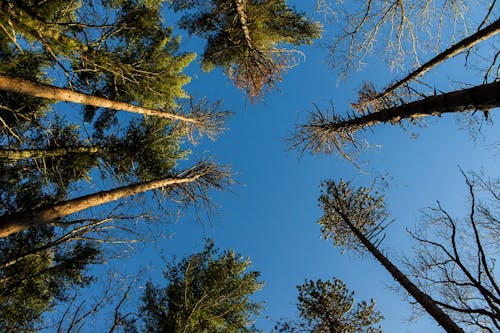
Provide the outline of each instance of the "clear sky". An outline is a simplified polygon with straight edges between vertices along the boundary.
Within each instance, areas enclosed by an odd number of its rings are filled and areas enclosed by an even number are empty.
[[[457,166],[466,171],[484,169],[487,175],[498,176],[500,132],[497,125],[484,127],[480,138],[475,141],[460,126],[455,115],[427,120],[427,126],[409,126],[407,131],[418,134],[416,140],[398,126],[379,126],[366,133],[369,143],[381,146],[361,154],[365,164],[364,173],[346,161],[334,155],[302,156],[287,150],[285,139],[292,133],[295,124],[302,122],[315,103],[327,107],[331,100],[339,112],[346,109],[365,79],[372,81],[380,88],[390,81],[402,76],[403,72],[390,71],[387,66],[373,58],[369,59],[365,70],[351,75],[347,80],[339,81],[336,72],[327,67],[327,50],[317,45],[300,49],[308,56],[302,64],[286,73],[281,84],[258,103],[252,105],[219,70],[201,74],[196,62],[188,69],[194,79],[185,89],[195,97],[207,96],[211,100],[223,99],[225,108],[236,113],[227,124],[228,130],[214,142],[203,141],[194,151],[194,156],[213,156],[218,163],[231,165],[237,185],[231,186],[231,192],[212,193],[213,201],[220,206],[209,222],[200,223],[189,213],[167,229],[173,236],[139,250],[133,257],[114,264],[131,272],[147,265],[146,274],[159,282],[164,257],[188,255],[202,249],[205,237],[213,238],[220,249],[231,248],[252,260],[252,269],[261,272],[265,285],[262,291],[256,294],[257,299],[265,301],[265,309],[257,325],[268,333],[280,317],[295,317],[296,285],[307,279],[328,279],[336,277],[344,281],[349,289],[357,292],[357,300],[375,299],[377,307],[385,317],[382,325],[385,332],[438,332],[442,331],[426,315],[408,323],[411,313],[409,305],[391,287],[396,286],[389,274],[371,256],[361,257],[346,253],[320,238],[320,229],[316,222],[322,214],[317,204],[320,181],[326,179],[352,179],[359,185],[368,184],[376,175],[387,174],[390,186],[387,191],[387,203],[396,221],[389,229],[387,238],[381,245],[388,257],[395,260],[404,254],[412,256],[405,228],[411,228],[419,223],[422,208],[433,205],[438,198],[445,207],[458,216],[464,215],[467,201],[463,179]],[[444,83],[452,73],[457,78],[466,78],[462,58],[444,67],[426,82]],[[186,37],[185,51],[194,47],[201,53],[199,40]],[[301,1],[294,1],[298,8],[311,12],[314,6]],[[445,83],[440,88],[449,89]]]

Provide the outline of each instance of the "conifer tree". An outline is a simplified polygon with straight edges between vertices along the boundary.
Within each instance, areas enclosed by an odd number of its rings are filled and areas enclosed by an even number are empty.
[[[68,293],[93,281],[93,277],[86,272],[88,266],[102,261],[100,248],[97,243],[89,239],[74,237],[71,242],[62,241],[61,236],[60,230],[52,226],[45,225],[32,228],[21,233],[0,239],[0,305],[0,331],[5,332],[25,332],[36,331],[41,323],[41,316],[53,306],[56,301],[64,301]],[[28,183],[9,182],[5,184],[6,174],[2,173],[0,186],[2,190],[1,210],[9,212],[21,210],[28,210],[39,205],[50,202],[55,199],[54,195],[49,195],[42,193],[43,179],[34,178]],[[4,200],[8,188],[17,195]]]
[[[280,80],[283,71],[296,65],[300,57],[300,52],[283,48],[284,44],[298,45],[311,43],[313,39],[320,37],[321,29],[318,23],[312,22],[306,18],[304,14],[287,5],[284,0],[219,0],[203,1],[169,0],[174,11],[187,11],[180,21],[180,26],[188,30],[190,34],[198,35],[206,39],[207,43],[202,58],[202,68],[207,71],[211,70],[215,67],[221,67],[236,86],[245,91],[252,100],[260,97]]]
[[[179,52],[180,38],[173,36],[172,29],[165,26],[160,15],[161,1],[128,1],[75,2],[48,1],[36,6],[24,2],[3,4],[0,21],[5,29],[0,30],[0,34],[4,42],[4,48],[16,49],[21,53],[37,51],[47,59],[53,68],[64,75],[67,87],[61,87],[63,80],[53,87],[33,78],[20,78],[14,73],[2,72],[2,89],[15,93],[25,93],[35,96],[84,104],[84,117],[86,121],[95,120],[96,130],[107,130],[115,120],[116,110],[126,110],[179,120],[192,130],[197,129],[210,135],[216,133],[222,117],[215,114],[199,113],[188,115],[179,110],[179,100],[189,97],[182,88],[191,79],[181,71],[196,57],[193,53]],[[206,109],[212,112],[216,113],[216,109]],[[40,48],[30,46],[40,44]],[[53,10],[55,14],[49,15]]]
[[[275,328],[277,332],[298,332],[327,333],[333,332],[340,333],[382,333],[380,327],[375,326],[383,317],[375,308],[373,299],[369,304],[364,301],[354,304],[354,292],[349,292],[342,280],[335,279],[324,281],[320,279],[316,281],[307,280],[301,285],[297,286],[298,292],[298,302],[297,307],[299,311],[299,318],[296,320],[288,320],[278,323]]]
[[[150,282],[146,285],[141,306],[141,318],[147,332],[183,332],[187,333],[206,332],[260,332],[253,325],[254,317],[260,312],[261,304],[252,301],[248,298],[261,288],[263,283],[259,281],[259,272],[247,270],[251,262],[232,251],[221,252],[215,248],[213,242],[208,241],[203,251],[189,256],[177,262],[172,260],[163,272],[168,285],[159,287]]]

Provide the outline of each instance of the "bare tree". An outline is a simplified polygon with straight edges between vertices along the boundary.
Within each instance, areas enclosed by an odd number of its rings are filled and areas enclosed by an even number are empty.
[[[483,3],[475,5],[472,9],[466,1],[432,0],[385,0],[381,1],[367,0],[361,1],[347,5],[339,1],[317,0],[317,10],[325,14],[326,19],[334,23],[336,32],[331,41],[326,46],[330,52],[331,66],[342,68],[343,75],[362,66],[365,58],[379,46],[384,49],[388,61],[391,66],[400,66],[408,59],[413,63],[420,64],[419,58],[425,49],[440,49],[441,40],[451,40],[462,34],[466,34],[472,25],[470,18],[473,11],[485,16],[482,26],[490,17],[491,8],[496,4],[495,0],[485,5]]]
[[[415,258],[406,259],[406,264],[420,287],[432,296],[434,302],[447,311],[456,321],[460,322],[472,332],[498,332],[500,328],[500,287],[496,275],[495,260],[500,252],[498,233],[490,233],[500,226],[498,215],[500,206],[499,187],[499,180],[490,181],[477,174],[463,174],[468,190],[470,202],[468,216],[463,219],[457,219],[438,202],[436,207],[427,209],[425,215],[425,226],[410,234],[417,242]]]
[[[360,94],[360,99],[358,103],[351,105],[360,113],[373,112],[385,104],[384,102],[378,103],[392,95],[397,96],[397,90],[408,85],[408,84],[424,74],[428,71],[449,59],[469,49],[480,42],[484,41],[500,32],[500,18],[493,23],[451,46],[408,74],[403,78],[385,88],[383,91],[374,95]]]
[[[84,328],[92,327],[92,323],[100,322],[99,327],[93,327],[101,330],[105,328],[107,332],[111,333],[117,331],[126,327],[129,322],[133,323],[138,314],[133,311],[128,311],[127,302],[130,302],[130,298],[134,299],[139,296],[134,294],[134,290],[138,288],[141,272],[134,276],[121,276],[115,272],[107,272],[106,281],[102,281],[103,285],[99,287],[99,293],[90,298],[83,292],[76,292],[69,298],[67,302],[57,306],[58,316],[52,316],[57,319],[52,323],[41,329],[42,332],[51,332],[64,333],[79,332]]]
[[[500,106],[500,82],[495,82],[481,85],[438,95],[429,96],[410,103],[399,105],[398,101],[390,100],[385,107],[375,112],[362,115],[351,113],[344,117],[333,113],[324,112],[318,108],[316,112],[312,112],[308,121],[303,125],[299,125],[294,136],[290,139],[292,148],[299,148],[303,151],[310,151],[314,153],[330,153],[336,151],[348,159],[352,159],[354,155],[350,153],[349,148],[358,148],[363,145],[363,139],[359,137],[358,131],[369,128],[381,123],[399,124],[404,120],[412,121],[419,118],[430,116],[440,116],[447,113],[456,113],[480,110],[489,110]]]

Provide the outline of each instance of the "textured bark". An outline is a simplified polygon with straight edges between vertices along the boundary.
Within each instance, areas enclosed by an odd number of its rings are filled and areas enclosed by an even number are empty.
[[[121,110],[151,116],[171,119],[177,121],[186,122],[196,124],[197,120],[172,113],[146,108],[123,102],[120,102],[104,98],[77,92],[65,88],[61,88],[24,79],[0,74],[0,90],[16,93],[23,94],[60,101],[68,102],[105,108],[116,110]]]
[[[250,33],[248,26],[248,22],[246,13],[245,8],[246,7],[245,0],[235,0],[236,9],[239,19],[245,38],[246,42],[248,45],[250,49],[255,49]]]
[[[380,99],[385,97],[397,89],[403,86],[418,77],[421,76],[428,71],[446,60],[453,57],[500,32],[500,18],[485,28],[480,30],[472,35],[453,45],[449,48],[436,56],[415,70],[399,81],[393,84],[380,93],[366,101],[362,101],[357,107],[362,107],[373,103]]]
[[[105,148],[101,148],[96,146],[81,146],[79,147],[64,147],[41,149],[26,149],[22,150],[12,149],[0,149],[0,159],[13,160],[33,159],[38,158],[46,158],[53,157],[62,156],[70,154],[82,154],[93,155],[105,150]]]
[[[393,277],[438,323],[441,326],[449,333],[465,333],[446,313],[442,311],[428,295],[424,293],[414,284],[387,258],[360,232],[360,230],[353,225],[347,216],[337,209],[336,211],[342,218],[349,228],[367,249],[386,269]]]
[[[435,96],[430,96],[420,100],[399,106],[390,108],[340,121],[327,124],[316,125],[325,128],[325,130],[354,132],[362,128],[373,126],[379,123],[397,123],[404,119],[414,119],[429,116],[439,116],[446,113],[463,112],[477,110],[489,110],[500,106],[500,81],[477,86],[472,88],[460,90]]]
[[[97,206],[148,191],[159,188],[193,182],[203,176],[203,171],[189,176],[181,178],[169,178],[134,184],[92,194],[65,201],[55,205],[42,207],[33,211],[27,211],[6,215],[0,217],[0,238],[6,237],[11,234],[24,230],[37,225],[49,224],[52,221],[89,208]]]

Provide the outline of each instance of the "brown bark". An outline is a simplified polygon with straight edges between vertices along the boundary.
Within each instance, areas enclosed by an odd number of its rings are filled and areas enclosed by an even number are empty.
[[[440,116],[445,113],[464,112],[475,110],[489,110],[500,106],[500,81],[477,86],[472,88],[455,91],[448,93],[427,97],[421,100],[382,110],[342,121],[318,125],[317,126],[326,128],[324,130],[354,132],[362,128],[373,126],[379,123],[397,123],[404,119],[414,119],[429,116]]]
[[[57,218],[61,218],[80,211],[107,203],[155,189],[187,183],[193,182],[203,176],[205,172],[201,171],[182,178],[169,178],[134,184],[92,194],[65,201],[51,206],[47,206],[31,211],[25,211],[2,216],[0,218],[0,239],[9,235],[29,228],[38,225],[48,224]]]
[[[449,333],[465,333],[446,313],[442,311],[428,295],[424,293],[414,284],[387,258],[367,239],[359,229],[354,226],[346,215],[340,211],[336,209],[336,211],[342,218],[349,228],[361,242],[365,247],[386,269],[393,277],[438,323],[441,326]]]
[[[4,74],[0,74],[0,90],[6,91],[14,93],[25,94],[37,97],[92,106],[124,111],[157,117],[172,119],[172,120],[197,124],[197,120],[172,113],[146,108],[123,102],[120,102],[104,98],[77,92],[65,88],[61,88],[24,79],[23,78],[8,76]]]
[[[46,158],[53,157],[62,156],[70,154],[86,154],[91,155],[95,154],[106,149],[95,146],[81,146],[79,147],[64,147],[41,149],[25,149],[21,150],[15,149],[0,149],[0,159],[13,160],[33,159],[38,158]]]
[[[373,103],[387,96],[397,89],[403,86],[418,77],[421,76],[428,71],[446,60],[453,57],[500,32],[500,18],[485,28],[480,30],[468,37],[453,45],[430,60],[412,72],[402,79],[386,88],[384,91],[371,98],[356,105],[357,108],[361,108]]]

